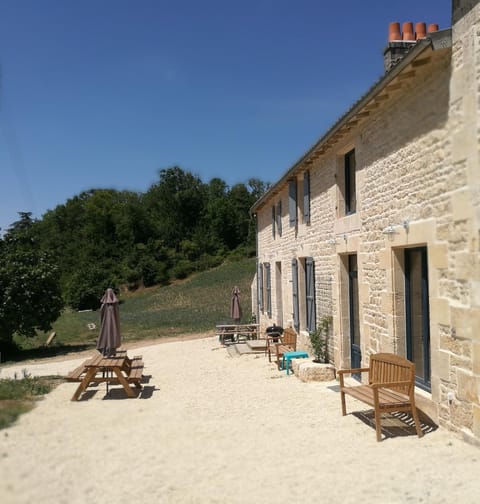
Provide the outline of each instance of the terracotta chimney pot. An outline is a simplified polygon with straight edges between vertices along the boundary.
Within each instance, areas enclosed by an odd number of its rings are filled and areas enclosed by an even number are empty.
[[[422,39],[426,37],[426,23],[424,22],[417,22],[415,25],[416,38],[417,40]]]
[[[437,24],[429,24],[428,27],[428,33],[430,33],[435,32],[439,30],[439,25]]]
[[[398,22],[393,22],[389,23],[389,32],[388,41],[395,41],[402,40],[402,36],[400,30],[400,23]]]
[[[403,35],[403,40],[410,41],[415,41],[415,35],[413,29],[413,23],[411,22],[405,22],[402,27]]]

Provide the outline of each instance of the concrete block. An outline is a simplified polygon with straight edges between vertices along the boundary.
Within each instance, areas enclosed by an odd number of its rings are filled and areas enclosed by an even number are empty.
[[[294,373],[302,382],[319,381],[330,381],[335,379],[335,367],[330,364],[326,364],[316,363],[310,360],[302,359],[293,359],[292,362]]]

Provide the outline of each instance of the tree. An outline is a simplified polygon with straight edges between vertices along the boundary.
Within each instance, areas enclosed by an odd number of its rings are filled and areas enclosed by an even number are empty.
[[[185,239],[190,239],[194,233],[205,203],[205,186],[198,177],[176,166],[171,168],[160,170],[159,175],[160,181],[152,186],[145,195],[144,201],[149,215],[156,227],[156,236],[168,243],[169,247],[179,251],[180,243]]]
[[[46,252],[39,250],[33,237],[32,229],[34,225],[30,213],[20,213],[21,219],[10,227],[4,237],[0,242],[0,343],[11,343],[15,333],[27,336],[33,336],[37,330],[47,331],[51,329],[51,325],[59,316],[63,307],[63,301],[61,296],[58,271]]]

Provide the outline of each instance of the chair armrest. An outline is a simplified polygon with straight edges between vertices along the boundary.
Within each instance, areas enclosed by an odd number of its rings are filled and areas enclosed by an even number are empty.
[[[346,369],[338,370],[337,373],[339,376],[340,383],[340,387],[344,388],[344,374],[348,374],[368,372],[371,370],[368,368],[354,368],[352,369]]]
[[[383,388],[390,388],[407,386],[411,386],[413,385],[412,381],[397,381],[395,382],[376,383],[372,383],[369,385],[373,388],[378,388],[376,389]]]
[[[342,369],[337,371],[337,374],[341,374],[339,375],[346,374],[350,374],[362,372],[368,372],[369,370],[369,368],[354,368],[350,369]]]

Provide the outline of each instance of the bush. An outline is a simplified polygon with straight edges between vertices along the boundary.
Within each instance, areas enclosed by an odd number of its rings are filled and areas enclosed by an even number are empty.
[[[172,272],[173,276],[177,279],[183,279],[189,276],[195,269],[194,264],[188,260],[184,259],[178,261],[176,265],[173,267]]]
[[[320,322],[315,331],[310,333],[310,341],[315,357],[315,362],[326,363],[328,362],[328,344],[329,330],[331,322],[331,317],[323,316],[320,321]]]

